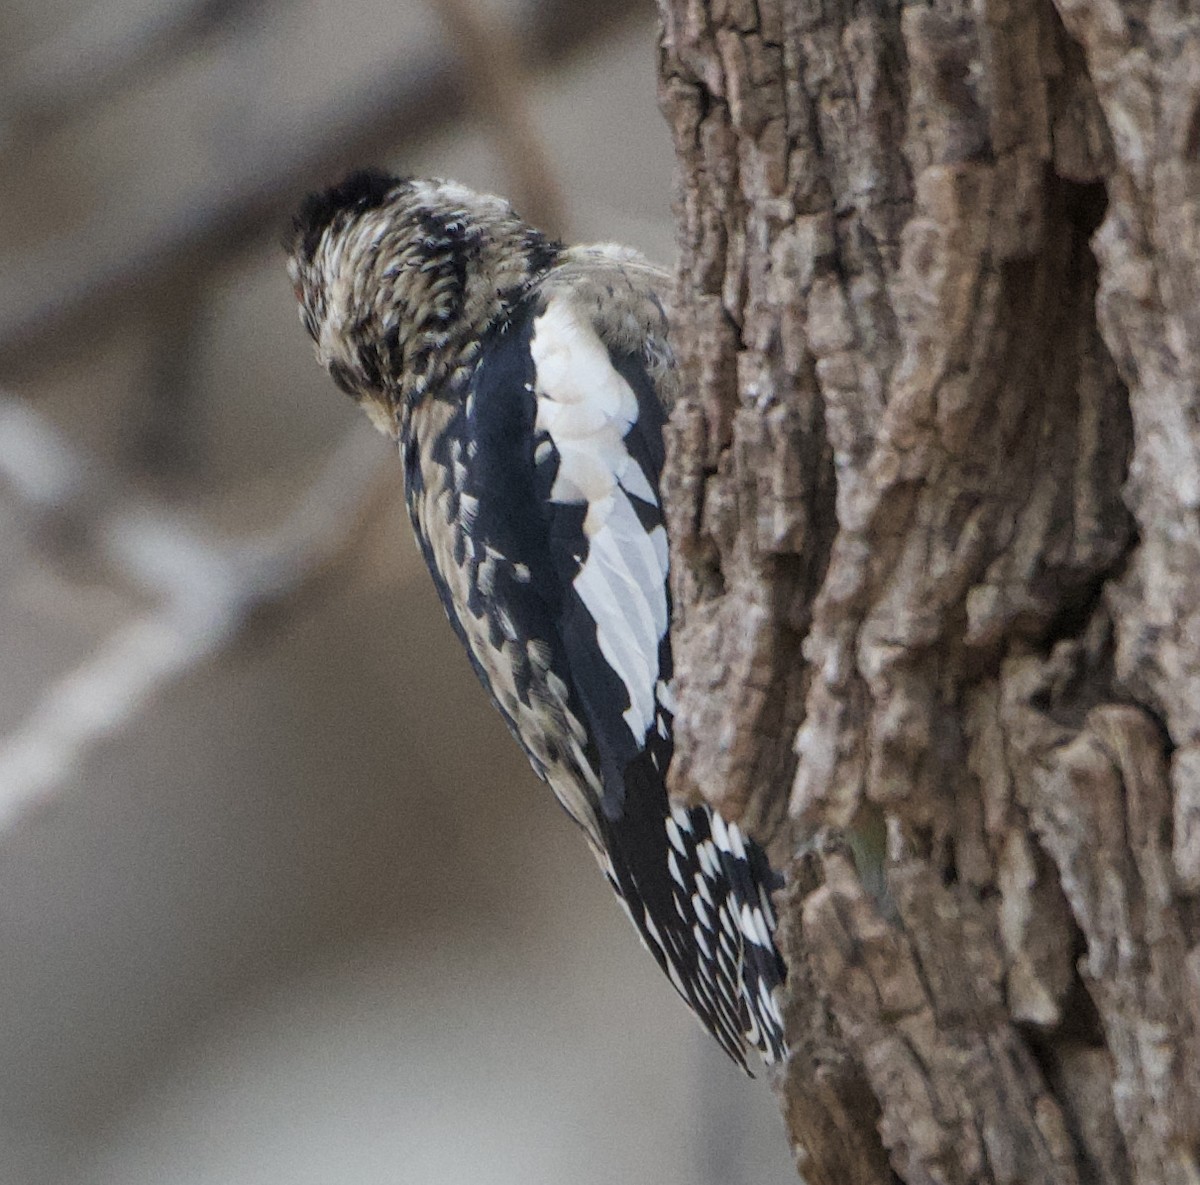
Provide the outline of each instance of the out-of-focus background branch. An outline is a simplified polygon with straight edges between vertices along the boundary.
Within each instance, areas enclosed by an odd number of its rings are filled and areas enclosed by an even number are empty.
[[[368,159],[507,192],[531,218],[565,237],[625,240],[667,261],[673,249],[670,143],[655,107],[653,8],[630,0],[600,6],[565,0],[308,0],[290,5],[219,0],[18,0],[6,9],[0,57],[0,505],[0,1105],[0,1181],[36,1185],[253,1182],[756,1181],[792,1179],[771,1099],[724,1064],[639,950],[578,838],[526,768],[460,658],[407,535],[396,459],[311,363],[275,243],[287,212],[303,192]]]
[[[367,511],[369,494],[383,486],[394,462],[378,445],[368,424],[349,429],[292,510],[278,526],[249,538],[219,541],[179,513],[131,495],[123,497],[92,473],[84,457],[24,404],[0,401],[0,474],[32,545],[44,547],[48,558],[70,562],[77,572],[86,568],[151,599],[155,607],[112,630],[82,662],[46,687],[25,720],[0,741],[0,827],[60,789],[68,778],[80,775],[90,747],[117,733],[176,678],[228,648],[260,609],[276,607],[307,587],[346,554]]]

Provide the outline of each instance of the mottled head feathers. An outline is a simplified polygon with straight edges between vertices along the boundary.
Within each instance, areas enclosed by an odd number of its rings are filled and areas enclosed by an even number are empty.
[[[307,196],[293,218],[290,233],[285,239],[285,249],[297,258],[311,262],[322,236],[340,215],[350,218],[359,213],[383,205],[392,192],[406,183],[408,179],[394,177],[376,168],[365,168],[353,172],[337,185]]]
[[[377,425],[394,436],[401,408],[441,383],[474,356],[481,338],[555,261],[561,248],[521,220],[504,199],[474,192],[452,181],[395,178],[377,170],[362,170],[328,190],[308,197],[294,218],[288,241],[289,271],[300,303],[302,322],[316,344],[317,356],[339,386],[363,405]]]

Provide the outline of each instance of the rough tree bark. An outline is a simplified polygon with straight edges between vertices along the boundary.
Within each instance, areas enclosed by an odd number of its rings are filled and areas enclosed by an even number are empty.
[[[790,969],[790,1063],[777,1084],[800,1170],[811,1185],[881,1182],[1200,1182],[1200,22],[1193,7],[1158,0],[940,0],[932,5],[844,0],[663,0],[662,95],[681,163],[678,338],[685,393],[672,421],[666,492],[675,544],[679,697],[676,791],[707,797],[769,835],[790,865],[781,933]],[[863,836],[886,835],[886,888],[872,882]]]

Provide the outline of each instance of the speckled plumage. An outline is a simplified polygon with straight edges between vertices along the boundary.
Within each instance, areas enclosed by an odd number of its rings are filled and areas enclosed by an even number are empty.
[[[731,1056],[744,1066],[747,1043],[772,1062],[785,1050],[776,996],[784,971],[773,941],[772,872],[759,848],[706,808],[671,805],[664,780],[671,753],[668,550],[657,484],[663,461],[662,426],[675,390],[663,298],[667,277],[634,252],[616,246],[562,247],[521,221],[505,201],[445,181],[401,180],[366,171],[305,202],[291,235],[289,269],[319,361],[401,449],[410,518],[449,618],[482,681],[533,765],[580,827],[641,936],[680,994]]]

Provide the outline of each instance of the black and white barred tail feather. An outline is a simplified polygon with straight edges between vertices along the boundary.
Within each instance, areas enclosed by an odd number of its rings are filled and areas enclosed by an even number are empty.
[[[659,490],[665,416],[675,384],[662,301],[666,277],[635,253],[615,246],[563,248],[521,221],[504,201],[443,181],[402,180],[366,171],[307,201],[292,228],[289,268],[319,359],[401,449],[412,524],[447,613],[479,677],[533,765],[580,827],[644,942],[686,1002],[734,1060],[744,1067],[747,1045],[774,1062],[785,1050],[777,996],[785,972],[773,939],[772,889],[779,885],[760,848],[709,808],[672,805],[664,784],[672,748],[669,558]]]

